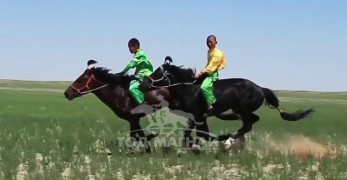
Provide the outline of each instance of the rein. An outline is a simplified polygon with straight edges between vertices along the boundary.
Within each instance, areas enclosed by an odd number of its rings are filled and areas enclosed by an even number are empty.
[[[162,73],[163,74],[161,78],[155,80],[153,79],[149,76],[149,78],[151,81],[151,87],[158,88],[165,88],[181,85],[191,85],[195,83],[197,81],[195,80],[192,82],[181,83],[177,83],[171,84],[171,82],[169,78],[168,77],[169,75],[173,77],[173,75],[172,74],[167,72],[167,70],[163,70],[165,69],[161,66],[160,65],[160,69]],[[164,80],[165,78],[167,82],[168,80],[168,85],[162,86],[157,86],[153,84],[156,82],[158,82]]]
[[[156,82],[152,81],[151,86],[151,87],[158,88],[164,88],[176,86],[181,85],[192,85],[197,81],[195,80],[192,82],[182,83],[168,84],[170,85],[161,86],[157,86],[153,84]]]

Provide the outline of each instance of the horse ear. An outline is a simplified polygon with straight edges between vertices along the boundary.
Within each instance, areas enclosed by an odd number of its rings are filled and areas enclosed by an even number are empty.
[[[164,64],[169,64],[173,63],[173,61],[171,57],[170,56],[166,56],[164,62]]]
[[[87,69],[89,69],[94,68],[96,63],[98,62],[92,59],[90,60],[88,60],[87,65]]]

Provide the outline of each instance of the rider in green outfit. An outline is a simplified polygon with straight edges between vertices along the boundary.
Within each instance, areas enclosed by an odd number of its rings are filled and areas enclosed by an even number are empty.
[[[133,68],[137,68],[135,70],[135,76],[137,79],[130,82],[130,86],[129,89],[130,93],[138,105],[140,105],[144,103],[144,93],[139,89],[140,83],[143,79],[145,77],[150,75],[153,71],[153,67],[148,57],[144,51],[140,49],[140,42],[135,38],[129,39],[128,46],[130,53],[135,54],[130,62],[121,73],[125,74],[127,71]]]

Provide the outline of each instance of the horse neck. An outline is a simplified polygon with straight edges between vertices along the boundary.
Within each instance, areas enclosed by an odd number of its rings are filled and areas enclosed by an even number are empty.
[[[106,87],[101,89],[94,92],[93,93],[105,104],[114,112],[118,115],[126,113],[127,110],[128,112],[128,108],[125,106],[129,106],[129,111],[134,107],[130,107],[131,105],[131,103],[129,103],[129,99],[128,95],[127,90],[120,86],[112,87],[108,86]]]
[[[174,96],[183,97],[190,96],[191,98],[193,91],[194,93],[194,89],[197,89],[192,85],[180,85],[178,86],[174,86],[169,88],[170,92],[170,94],[173,94]]]

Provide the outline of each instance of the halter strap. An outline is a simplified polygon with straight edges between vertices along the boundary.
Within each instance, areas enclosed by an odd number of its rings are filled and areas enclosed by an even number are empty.
[[[89,86],[89,85],[92,81],[93,80],[100,82],[98,79],[96,79],[94,75],[91,75],[88,79],[86,83],[83,87],[79,88],[77,88],[72,85],[69,86],[76,91],[79,95],[84,95],[92,92],[103,88],[109,85],[110,84],[105,84],[96,88],[92,89]],[[84,89],[86,89],[85,91],[81,91]]]

